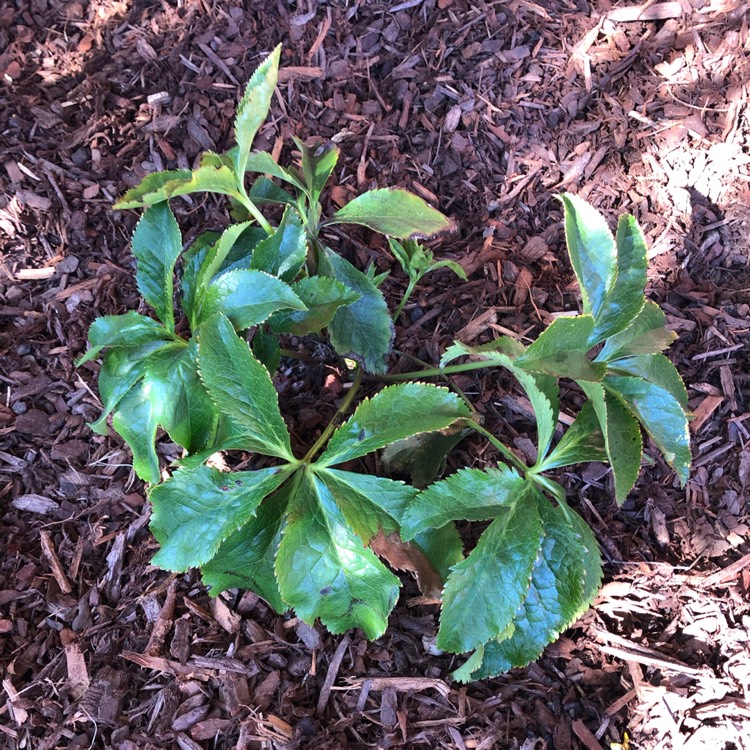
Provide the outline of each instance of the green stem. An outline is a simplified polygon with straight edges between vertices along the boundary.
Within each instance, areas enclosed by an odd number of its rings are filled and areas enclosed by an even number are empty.
[[[484,427],[476,423],[471,425],[472,428],[487,438],[492,445],[525,476],[528,468],[513,452]]]
[[[252,201],[247,194],[243,186],[241,186],[241,190],[235,196],[255,219],[269,236],[274,234],[275,230],[262,214],[258,208]]]
[[[363,377],[363,371],[361,367],[357,366],[355,379],[344,400],[331,420],[319,437],[304,457],[301,463],[310,464],[315,455],[328,440],[336,428],[339,417],[346,413],[351,405],[358,390],[361,385]]]
[[[424,370],[381,376],[378,379],[384,382],[397,382],[408,381],[420,378],[435,377],[492,367],[502,367],[501,363],[488,361],[476,361],[458,365],[451,365],[441,368],[429,368]]]
[[[445,375],[442,375],[442,379],[452,390],[458,394],[473,413],[475,410],[473,404],[460,388],[456,385]],[[396,354],[406,357],[419,364],[424,366],[426,368],[430,368],[430,364],[412,355],[402,351],[394,350]]]
[[[404,295],[393,315],[393,321],[396,322],[414,290],[419,279],[410,277],[408,285]]]

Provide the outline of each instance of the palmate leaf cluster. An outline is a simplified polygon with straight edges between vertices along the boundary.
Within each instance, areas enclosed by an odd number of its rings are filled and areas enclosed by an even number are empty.
[[[536,414],[537,458],[531,467],[482,426],[466,399],[448,389],[421,382],[420,373],[378,391],[351,410],[364,371],[383,376],[393,337],[392,320],[375,276],[358,269],[322,241],[320,230],[330,223],[355,223],[386,234],[392,251],[409,280],[395,318],[424,273],[446,266],[463,278],[460,265],[436,258],[415,239],[447,230],[451,222],[415,196],[400,190],[375,190],[361,196],[323,220],[320,196],[337,163],[336,149],[299,143],[300,165],[284,167],[251,146],[267,114],[279,65],[278,49],[256,70],[239,105],[235,126],[236,146],[225,154],[205,154],[197,168],[149,175],[119,202],[118,208],[144,208],[132,241],[139,291],[157,319],[132,311],[95,320],[84,362],[104,354],[98,382],[105,411],[92,428],[104,432],[108,423],[130,444],[137,475],[151,483],[152,530],[161,547],[153,562],[175,572],[197,567],[213,595],[229,588],[251,588],[279,613],[291,608],[306,623],[318,619],[335,634],[357,626],[371,639],[383,634],[401,583],[390,567],[414,571],[426,596],[442,598],[436,645],[446,652],[469,655],[454,677],[468,682],[529,663],[591,604],[602,578],[597,542],[587,524],[567,505],[564,490],[549,473],[580,462],[603,461],[611,464],[615,498],[622,503],[637,481],[643,453],[643,429],[684,484],[690,467],[687,397],[680,375],[662,352],[673,340],[660,307],[645,298],[647,255],[644,238],[633,217],[621,217],[614,237],[602,216],[579,197],[563,195],[567,247],[581,290],[582,314],[558,316],[528,347],[507,336],[475,348],[455,341],[431,375],[498,366],[513,375]],[[356,376],[339,414],[302,458],[295,455],[272,379],[281,355],[279,336],[324,335],[341,356],[356,359]],[[205,232],[186,251],[168,200],[198,190],[228,195],[237,221],[220,233]],[[502,461],[483,469],[461,469],[438,482],[448,452],[472,429],[480,432],[497,447]],[[159,427],[186,450],[179,469],[163,482],[155,442]],[[572,425],[563,432],[558,421],[561,378],[576,383],[585,401]],[[244,451],[248,470],[229,472],[205,466],[206,458],[220,450]],[[380,450],[384,464],[411,482],[358,472],[360,458]],[[456,522],[480,522],[485,527],[472,549],[465,549]],[[260,209],[272,203],[284,212],[274,228]],[[258,175],[246,191],[245,174]]]

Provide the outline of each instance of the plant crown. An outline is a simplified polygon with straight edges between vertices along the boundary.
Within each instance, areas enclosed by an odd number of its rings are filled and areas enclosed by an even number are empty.
[[[378,189],[363,194],[324,219],[319,198],[338,160],[336,147],[310,147],[297,140],[301,165],[282,167],[266,152],[250,150],[267,113],[278,76],[279,47],[255,71],[240,102],[235,122],[236,146],[225,154],[205,153],[196,169],[151,173],[116,204],[116,208],[145,208],[132,239],[138,289],[158,319],[135,312],[97,318],[89,330],[90,348],[79,364],[104,354],[98,379],[104,412],[91,428],[106,435],[108,421],[132,449],[134,470],[151,486],[151,530],[161,546],[153,562],[173,572],[198,567],[213,596],[234,586],[254,590],[278,613],[291,608],[307,623],[318,619],[333,633],[360,627],[369,639],[383,634],[401,584],[390,568],[412,570],[425,596],[442,602],[437,644],[443,651],[470,656],[453,675],[463,682],[496,675],[530,662],[589,606],[600,585],[601,563],[596,540],[585,521],[567,505],[563,488],[548,473],[587,460],[610,462],[617,502],[623,502],[638,478],[643,452],[643,428],[684,485],[691,465],[686,392],[678,372],[661,352],[673,341],[660,308],[645,298],[647,247],[634,217],[622,216],[613,237],[604,218],[581,198],[563,194],[566,244],[582,295],[583,314],[557,317],[528,347],[507,336],[474,348],[456,341],[444,354],[438,367],[408,374],[385,375],[394,327],[375,274],[361,271],[325,244],[319,232],[330,224],[355,223],[383,233],[409,281],[395,319],[424,273],[445,266],[465,280],[463,269],[451,260],[438,260],[416,240],[451,229],[451,221],[407,190]],[[336,417],[302,459],[295,456],[272,379],[281,357],[279,335],[324,333],[339,355],[353,359],[354,379]],[[486,367],[509,370],[527,396],[536,415],[537,459],[531,467],[484,427],[462,394],[418,380]],[[186,251],[168,200],[202,190],[229,196],[236,222],[220,233],[203,232]],[[438,482],[448,452],[472,430],[481,433],[497,448],[503,460],[483,470],[463,469]],[[180,468],[162,483],[155,442],[159,426],[186,451]],[[564,432],[559,422],[559,379],[575,380],[586,398],[574,422]],[[262,468],[229,472],[204,465],[209,456],[225,449],[263,455]],[[383,465],[412,483],[351,470],[350,462],[382,449]],[[362,383],[364,370],[390,384],[358,405],[343,423]],[[488,523],[468,555],[456,527],[458,520]],[[180,326],[173,304],[175,268],[181,257],[179,299],[187,326]],[[277,227],[272,226],[260,210],[271,203],[285,206]],[[245,174],[258,175],[246,191]]]

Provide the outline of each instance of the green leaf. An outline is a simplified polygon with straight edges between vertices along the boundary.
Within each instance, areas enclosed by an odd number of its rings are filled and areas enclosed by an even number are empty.
[[[202,325],[199,335],[199,364],[201,377],[212,399],[220,411],[229,416],[242,431],[245,448],[267,455],[271,455],[293,461],[288,431],[279,410],[278,396],[266,368],[254,357],[245,341],[238,337],[228,319],[220,314]]]
[[[317,462],[318,466],[325,467],[363,456],[392,442],[418,433],[435,431],[445,428],[457,419],[469,415],[469,409],[457,395],[443,388],[421,383],[406,383],[386,387],[371,399],[363,401],[348,420],[335,431],[325,451]]]
[[[274,204],[294,205],[295,200],[291,194],[279,187],[268,178],[264,176],[259,176],[253,183],[248,193],[248,197],[257,205]]]
[[[472,356],[477,359],[495,363],[499,366],[507,367],[507,362],[513,360],[522,354],[527,349],[521,343],[508,336],[503,336],[484,344],[473,347],[458,341],[456,341],[446,349],[440,360],[440,367],[443,368],[461,356]]]
[[[532,489],[527,486],[510,499],[503,510],[483,533],[476,547],[467,558],[454,567],[445,585],[437,642],[438,648],[455,653],[467,652],[503,633],[513,620],[514,614],[526,597],[532,570],[539,551],[542,538],[542,525]]]
[[[281,222],[275,233],[258,243],[254,250],[250,267],[279,277],[285,281],[292,282],[304,265],[307,255],[307,238],[301,219],[297,211],[291,207],[287,207]]]
[[[451,570],[454,566],[464,559],[463,550],[463,543],[454,523],[448,523],[438,529],[429,529],[419,533],[411,540],[411,544],[415,544],[425,555],[443,581],[447,580]]]
[[[590,347],[626,329],[643,308],[645,301],[643,292],[647,278],[647,248],[645,239],[634,217],[622,215],[619,219],[616,238],[617,256],[617,265],[611,289],[608,291],[589,341]]]
[[[587,202],[572,194],[565,194],[561,196],[565,211],[565,231],[569,256],[580,285],[584,312],[598,318],[602,310],[602,306],[615,278],[617,258],[615,241],[604,217]]]
[[[450,427],[437,432],[417,434],[390,444],[384,448],[382,455],[383,466],[388,474],[401,474],[409,476],[412,485],[420,489],[425,488],[444,472],[447,454],[467,435],[472,431],[470,427],[462,427],[460,420]]]
[[[598,417],[591,402],[586,401],[576,419],[546,459],[538,464],[539,471],[548,471],[553,469],[585,462],[607,460],[606,448]]]
[[[196,296],[198,300],[202,302],[210,283],[218,273],[232,250],[246,230],[251,229],[250,221],[229,226],[220,236],[217,242],[209,248],[198,271],[195,284],[197,291]]]
[[[399,580],[383,566],[372,551],[364,547],[361,539],[354,534],[325,484],[310,472],[302,471],[296,491],[290,503],[286,527],[276,558],[276,572],[282,597],[293,607],[300,618],[311,624],[318,617],[332,633],[340,633],[352,627],[360,627],[369,639],[377,638],[385,631],[388,616],[398,597]]]
[[[254,334],[252,341],[252,351],[255,356],[266,368],[272,378],[278,367],[281,356],[281,351],[279,342],[276,336],[266,331],[264,327],[259,327]]]
[[[145,376],[147,359],[165,345],[163,341],[156,341],[133,348],[119,347],[111,350],[105,355],[99,372],[98,385],[100,397],[103,403],[103,412],[97,421],[88,425],[97,434],[107,435],[107,418],[110,413],[119,403],[124,396]]]
[[[467,355],[501,366],[509,370],[519,382],[529,398],[535,413],[538,436],[538,456],[540,461],[549,448],[558,418],[559,406],[559,389],[556,379],[552,376],[544,373],[528,372],[517,364],[526,350],[516,341],[508,337],[502,337],[487,344],[476,347],[470,347],[458,341],[448,348],[441,359],[441,368],[458,356]]]
[[[612,392],[606,391],[601,383],[589,383],[579,380],[579,384],[590,400],[595,411],[604,437],[606,450],[614,477],[616,499],[619,504],[623,503],[632,489],[639,475],[643,450],[640,428],[637,421],[622,399]]]
[[[249,153],[255,136],[266,117],[270,108],[271,100],[276,86],[281,49],[279,44],[255,71],[247,85],[243,96],[239,104],[235,120],[235,136],[237,143],[237,149],[235,153],[236,174],[244,175]]]
[[[417,490],[401,482],[375,476],[331,469],[319,469],[314,464],[312,469],[320,480],[325,484],[351,529],[367,544],[380,531],[387,535],[398,531],[400,520],[409,504],[413,501],[417,494]]]
[[[459,675],[463,680],[475,680],[504,673],[515,667],[524,666],[540,656],[546,645],[557,638],[589,605],[592,598],[584,585],[586,578],[597,579],[583,565],[592,559],[585,546],[589,539],[584,540],[578,530],[570,526],[567,515],[559,508],[554,508],[537,493],[537,504],[544,526],[544,536],[541,546],[541,553],[535,563],[528,592],[521,608],[514,618],[512,630],[506,638],[489,641],[480,652],[481,666],[477,665],[478,659],[470,659],[471,666]],[[596,567],[600,573],[600,562]]]
[[[367,371],[376,374],[384,374],[386,370],[386,359],[391,350],[394,330],[385,300],[382,294],[367,277],[347,261],[325,247],[320,256],[319,274],[336,279],[355,292],[361,295],[358,300],[337,310],[328,327],[328,332],[331,343],[340,356],[352,358],[360,362]]]
[[[416,195],[401,189],[384,188],[367,192],[357,197],[335,213],[327,223],[350,223],[362,225],[380,233],[402,239],[426,238],[444,232],[450,231],[455,227],[453,222]]]
[[[306,183],[311,204],[316,204],[338,160],[339,151],[333,144],[321,141],[309,146],[295,137],[295,143],[301,152],[303,173]]]
[[[291,184],[301,192],[305,192],[305,186],[296,177],[293,173],[277,164],[271,155],[265,152],[260,152],[256,151],[249,154],[245,169],[248,171],[274,176]]]
[[[129,348],[138,347],[144,344],[170,338],[169,332],[161,325],[152,319],[132,311],[121,315],[103,316],[96,319],[90,326],[88,337],[91,345],[88,351],[75,362],[77,367],[96,358],[105,347],[125,347]]]
[[[252,518],[243,526],[231,534],[221,545],[213,558],[201,568],[203,583],[211,588],[210,594],[214,596],[229,588],[250,589],[262,597],[279,614],[289,608],[280,595],[274,569],[275,559],[282,533],[284,514],[294,482],[289,481],[263,501]]]
[[[684,410],[688,410],[688,395],[683,381],[678,371],[667,357],[661,354],[652,354],[634,356],[616,360],[609,363],[609,370],[610,374],[636,376],[644,379],[661,387],[673,396]]]
[[[131,449],[133,456],[133,468],[140,479],[154,484],[160,481],[159,463],[155,448],[155,440],[158,422],[151,400],[141,380],[123,396],[113,413],[112,422],[114,429],[126,442]]]
[[[232,169],[226,166],[218,167],[207,165],[194,170],[180,170],[150,174],[137,186],[129,190],[113,207],[117,210],[150,206],[178,196],[199,192],[210,192],[228,195],[236,198],[240,197],[236,175]]]
[[[166,430],[172,440],[191,453],[202,450],[213,436],[219,416],[205,388],[199,378],[197,368],[197,345],[192,339],[188,346],[177,344],[164,347],[148,359],[145,366],[144,387],[149,394],[158,423]]]
[[[645,305],[629,327],[608,339],[594,361],[605,362],[633,355],[658,353],[670,345],[675,340],[675,334],[666,328],[666,319],[664,314],[657,304],[651,301],[646,301]]]
[[[268,468],[256,471],[224,472],[202,466],[194,469],[177,471],[171,478],[151,490],[149,497],[153,509],[150,522],[150,528],[161,547],[151,562],[165,569],[180,572],[206,564],[215,556],[222,542],[251,519],[264,498],[279,487],[289,473],[279,468]]]
[[[175,218],[167,203],[160,203],[146,209],[133,234],[131,250],[137,261],[136,281],[144,300],[153,307],[157,315],[170,332],[174,332],[173,288],[173,274],[176,261],[181,251],[181,234]]]
[[[468,281],[467,277],[462,267],[454,261],[450,260],[435,261],[432,252],[428,250],[419,242],[412,240],[404,240],[402,244],[389,236],[388,241],[391,250],[399,262],[404,272],[411,278],[417,281],[428,272],[447,267],[463,280]]]
[[[401,536],[407,541],[427,529],[440,528],[451,521],[458,520],[481,521],[495,518],[507,511],[509,507],[517,502],[527,483],[514,469],[501,465],[496,469],[462,469],[446,479],[436,483],[419,493],[415,501],[407,509],[402,520]]]
[[[200,295],[200,291],[198,287],[198,280],[201,269],[212,248],[219,240],[221,235],[216,232],[204,232],[197,236],[189,248],[182,255],[182,276],[180,286],[182,298],[182,307],[189,320],[191,331],[196,327],[196,317],[198,310]]]
[[[675,470],[683,486],[687,482],[691,461],[690,439],[687,415],[677,399],[660,386],[637,377],[609,376],[604,381],[606,390],[624,399],[658,447],[668,464]]]
[[[594,319],[588,315],[570,317],[558,317],[540,335],[516,360],[516,365],[527,370],[544,372],[560,377],[597,381],[603,377],[606,370],[601,364],[592,362],[586,356],[589,348],[588,340],[594,327]]]
[[[361,295],[332,278],[321,276],[316,276],[302,279],[292,285],[292,289],[308,309],[301,311],[285,311],[274,314],[269,321],[270,329],[276,333],[285,332],[302,335],[312,332],[317,332],[328,325],[339,308],[357,301]]]
[[[237,330],[243,330],[263,322],[276,311],[290,308],[298,310],[305,310],[305,305],[285,282],[272,275],[256,270],[244,270],[240,269],[224,273],[211,283],[204,296],[199,322],[209,319],[218,313],[224,314]]]

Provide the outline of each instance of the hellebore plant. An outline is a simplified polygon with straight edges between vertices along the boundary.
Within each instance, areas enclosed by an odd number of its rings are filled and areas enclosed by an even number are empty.
[[[232,587],[254,590],[279,614],[290,608],[307,623],[318,619],[333,633],[360,627],[369,639],[381,636],[398,597],[400,581],[390,568],[412,570],[426,597],[442,602],[436,645],[445,652],[470,655],[453,676],[467,682],[529,663],[589,606],[600,586],[601,562],[596,541],[585,521],[566,504],[565,490],[553,479],[555,469],[588,461],[610,462],[617,502],[624,501],[637,479],[643,454],[642,427],[684,484],[690,465],[686,391],[679,374],[661,351],[673,341],[660,308],[644,296],[648,249],[633,217],[621,217],[614,238],[601,214],[576,196],[563,195],[567,247],[581,290],[583,314],[557,317],[528,347],[507,336],[474,348],[455,341],[437,367],[407,374],[386,375],[393,336],[392,318],[374,275],[361,271],[325,244],[321,231],[330,224],[355,223],[384,234],[409,281],[395,319],[424,273],[445,266],[465,280],[462,268],[450,260],[438,260],[416,240],[450,230],[452,221],[406,190],[383,189],[366,192],[324,219],[319,199],[339,157],[334,147],[310,147],[296,140],[301,164],[280,167],[268,153],[252,150],[253,141],[268,112],[277,77],[280,51],[278,47],[254,73],[239,106],[235,124],[236,146],[225,154],[205,153],[196,169],[151,173],[116,204],[116,208],[145,208],[132,240],[138,288],[158,320],[135,312],[97,318],[89,332],[91,347],[79,364],[104,354],[98,381],[105,412],[91,428],[106,434],[108,421],[132,448],[135,473],[151,484],[152,530],[161,547],[153,562],[175,572],[198,567],[213,596]],[[282,356],[278,337],[323,335],[350,366],[352,381],[335,417],[301,458],[294,453],[272,378]],[[462,394],[420,381],[492,366],[509,370],[528,397],[536,416],[537,460],[530,467],[484,426]],[[186,251],[168,200],[200,190],[228,195],[236,222],[220,233],[203,232]],[[483,470],[464,468],[437,482],[449,450],[470,431],[478,431],[498,449],[502,461]],[[585,400],[575,420],[557,441],[560,378],[577,382]],[[186,451],[180,467],[163,483],[155,443],[159,426]],[[210,455],[231,449],[261,456],[260,468],[226,472],[204,465]],[[411,484],[362,472],[358,459],[382,449],[384,464],[411,476]],[[468,554],[456,526],[458,521],[489,522]],[[355,405],[366,372],[391,384]],[[261,210],[272,203],[285,206],[277,227]],[[179,259],[180,314],[174,307],[175,270]],[[257,175],[247,190],[246,174]]]

